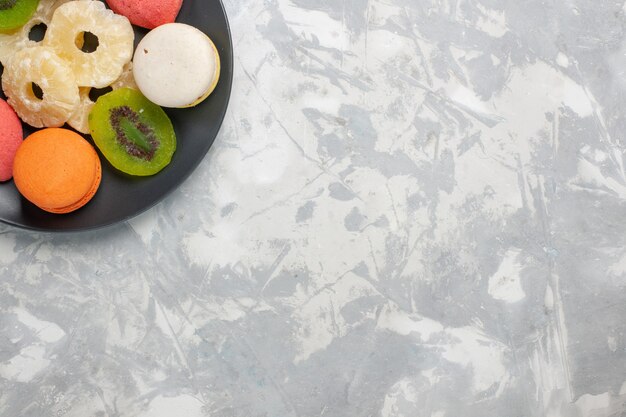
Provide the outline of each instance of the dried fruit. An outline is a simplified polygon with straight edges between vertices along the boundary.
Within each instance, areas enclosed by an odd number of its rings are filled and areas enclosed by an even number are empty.
[[[80,102],[76,110],[67,122],[71,127],[80,132],[86,134],[90,133],[88,118],[95,104],[94,97],[94,88],[90,87],[80,87]],[[109,90],[114,90],[125,87],[136,88],[136,87],[132,73],[132,63],[129,63],[125,68],[120,78],[113,83],[109,88]]]
[[[176,138],[173,126],[166,113],[158,106],[146,99],[139,91],[128,88],[121,88],[104,95],[98,99],[89,117],[90,131],[96,145],[111,164],[117,169],[130,175],[145,176],[156,174],[169,164],[176,149]]]
[[[40,25],[48,26],[52,18],[53,13],[60,5],[65,3],[70,0],[41,0],[34,14],[26,24],[16,31],[9,33],[0,33],[0,63],[6,65],[9,59],[14,53],[27,47],[36,46],[38,42],[30,40],[30,34],[33,27]]]
[[[30,19],[35,12],[38,6],[39,0],[0,0],[0,31],[6,32],[20,28]]]
[[[61,127],[74,112],[79,102],[79,90],[71,69],[67,62],[57,56],[52,49],[41,46],[36,46],[16,52],[9,61],[2,76],[2,87],[9,103],[24,122],[36,127]]]
[[[133,54],[134,33],[131,25],[126,17],[117,15],[112,11],[107,9],[102,1],[71,1],[59,7],[54,14],[43,41],[44,45],[53,48],[59,56],[69,62],[79,86],[102,88],[107,86],[119,78],[125,65],[130,62]],[[89,48],[86,48],[87,40],[91,40]]]

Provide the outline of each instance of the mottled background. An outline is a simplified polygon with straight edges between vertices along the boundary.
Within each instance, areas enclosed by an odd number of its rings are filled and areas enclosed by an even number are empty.
[[[626,4],[614,0],[226,0],[236,53],[234,92],[227,118],[214,147],[194,175],[170,198],[137,219],[99,232],[70,235],[35,234],[0,225],[0,416],[5,417],[311,417],[459,417],[587,417],[626,417],[626,72]]]

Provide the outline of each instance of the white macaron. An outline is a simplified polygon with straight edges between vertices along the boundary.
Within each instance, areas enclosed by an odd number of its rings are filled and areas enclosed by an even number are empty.
[[[192,107],[203,101],[212,93],[218,82],[220,73],[220,59],[217,49],[209,37],[197,28],[186,24],[178,23],[170,23],[158,27],[149,32],[140,42],[135,52],[133,62],[133,72],[136,84],[145,97],[154,103],[164,107],[177,108]]]

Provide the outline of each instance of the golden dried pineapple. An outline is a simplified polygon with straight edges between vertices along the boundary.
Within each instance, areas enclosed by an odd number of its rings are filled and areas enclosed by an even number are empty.
[[[67,122],[71,127],[80,132],[88,135],[90,132],[88,120],[89,115],[95,103],[91,100],[90,95],[92,88],[90,87],[80,87],[80,102],[76,110]],[[113,90],[127,87],[137,89],[134,79],[132,69],[132,62],[126,65],[120,78],[110,85]]]
[[[120,77],[124,67],[132,58],[134,47],[134,33],[131,25],[127,18],[116,14],[106,8],[103,2],[94,0],[81,0],[66,3],[56,9],[43,41],[44,45],[54,49],[59,56],[69,62],[79,86],[102,88],[108,86]],[[94,52],[82,52],[84,38],[87,33],[97,37],[97,46]]]
[[[5,66],[10,57],[16,52],[27,47],[34,46],[38,43],[30,40],[29,35],[33,27],[42,24],[48,26],[52,18],[54,11],[61,5],[70,0],[41,0],[35,13],[27,23],[22,28],[10,33],[0,33],[0,62]]]
[[[6,65],[2,78],[2,87],[10,105],[12,106],[23,121],[34,127],[61,127],[75,111],[79,101],[79,90],[71,69],[67,62],[57,56],[52,49],[41,46],[35,46],[15,52]],[[43,95],[38,97],[36,91],[36,87],[40,88]]]

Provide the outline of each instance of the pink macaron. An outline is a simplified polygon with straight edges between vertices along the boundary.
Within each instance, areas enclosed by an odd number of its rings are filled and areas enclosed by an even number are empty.
[[[23,134],[21,121],[8,103],[0,98],[0,182],[9,181],[13,175],[13,164],[17,150],[23,141]]]
[[[182,0],[106,0],[110,8],[117,13],[127,17],[132,24],[149,29],[153,29],[164,24],[175,22],[182,5]]]

